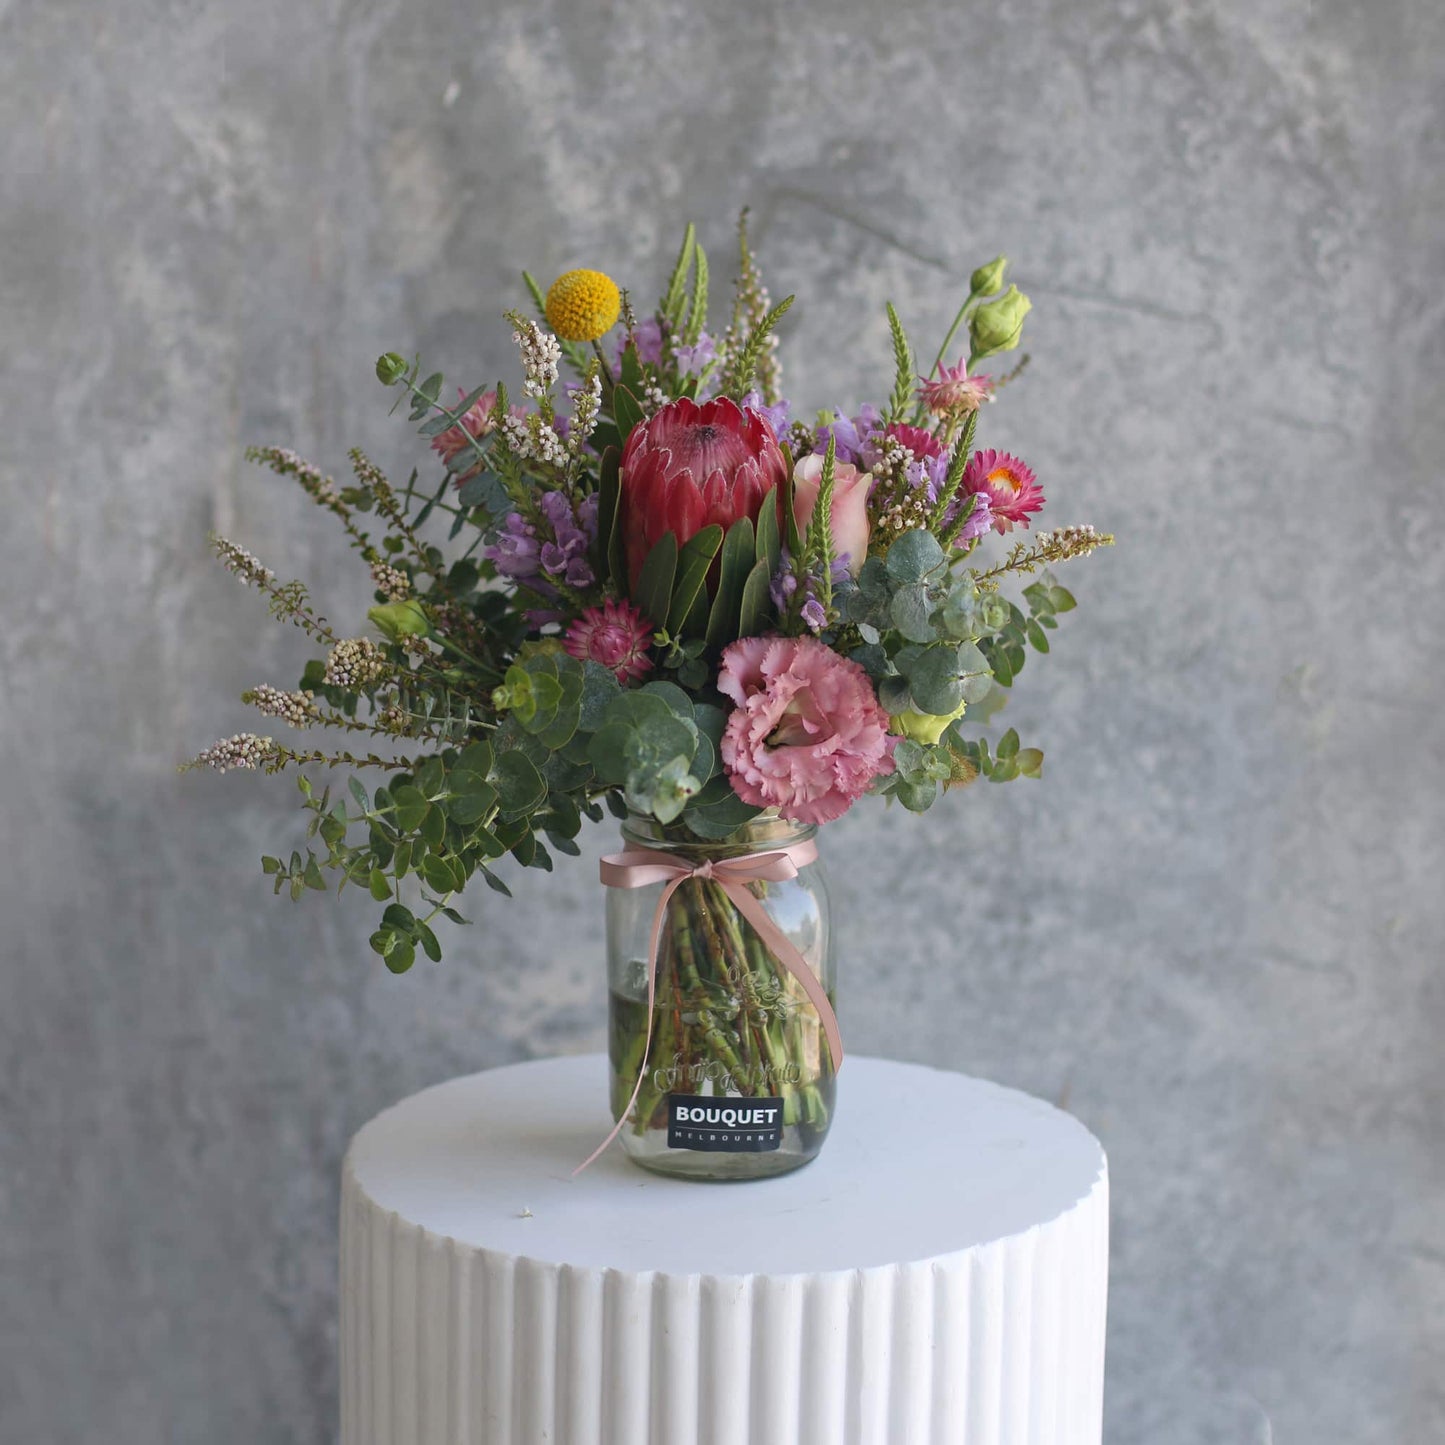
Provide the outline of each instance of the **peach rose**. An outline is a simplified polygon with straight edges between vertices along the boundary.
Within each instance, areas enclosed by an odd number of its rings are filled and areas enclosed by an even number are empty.
[[[830,530],[836,556],[840,558],[846,554],[849,573],[856,577],[866,560],[870,531],[867,508],[873,477],[850,463],[835,461]],[[794,470],[794,517],[800,532],[805,535],[816,504],[824,463],[823,454],[812,454],[799,459]]]

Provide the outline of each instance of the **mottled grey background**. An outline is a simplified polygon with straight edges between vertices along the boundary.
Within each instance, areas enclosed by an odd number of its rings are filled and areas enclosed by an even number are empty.
[[[205,554],[212,525],[312,586],[333,616],[355,615],[369,588],[327,519],[239,456],[249,441],[289,442],[335,469],[356,441],[399,470],[414,453],[370,373],[377,352],[414,345],[467,386],[514,368],[501,310],[519,299],[516,272],[595,264],[653,295],[691,216],[724,275],[734,213],[746,201],[775,294],[801,293],[785,339],[794,396],[810,408],[885,391],[890,375],[882,302],[892,297],[924,345],[942,329],[971,265],[1003,248],[1033,301],[1030,374],[987,418],[985,442],[1018,446],[1039,470],[1054,521],[1094,520],[1122,542],[1068,575],[1081,600],[1048,664],[1028,666],[1012,719],[1050,752],[1043,783],[973,789],[919,820],[862,805],[827,839],[849,930],[845,1021],[853,1048],[974,1070],[1067,1103],[1107,1142],[1116,1192],[1107,1437],[1112,1445],[1387,1444],[1445,1440],[1445,1127],[1441,684],[1445,11],[1433,0],[1164,0],[726,6],[267,0],[0,1],[0,366],[3,370],[0,871],[0,1438],[7,1442],[320,1442],[334,1438],[336,1170],[350,1132],[384,1104],[448,1074],[602,1042],[596,855],[520,882],[515,906],[484,898],[447,962],[394,980],[366,950],[369,909],[272,901],[256,857],[300,838],[289,781],[175,776],[180,759],[253,721],[235,695],[260,679],[292,684],[303,652]]]

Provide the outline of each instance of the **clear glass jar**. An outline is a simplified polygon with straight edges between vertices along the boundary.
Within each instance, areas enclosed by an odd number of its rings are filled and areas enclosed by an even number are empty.
[[[651,1044],[647,1046],[647,962],[650,934],[664,884],[606,889],[611,1100],[614,1121],[621,1118],[641,1074],[638,1101],[618,1135],[634,1162],[656,1172],[697,1179],[733,1180],[774,1176],[800,1167],[818,1154],[831,1122],[835,1097],[833,1060],[816,1010],[795,978],[776,958],[716,879],[690,878],[673,892],[659,936]],[[813,971],[832,1001],[835,985],[830,906],[823,865],[814,860],[788,881],[755,881],[746,885]],[[723,841],[711,842],[645,817],[630,815],[621,831],[627,846],[665,852],[690,865],[783,847],[811,839],[817,829],[764,814]]]

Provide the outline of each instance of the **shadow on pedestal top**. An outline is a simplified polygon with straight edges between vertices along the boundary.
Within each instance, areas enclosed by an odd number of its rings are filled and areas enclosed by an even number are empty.
[[[1099,1142],[1074,1118],[1028,1095],[958,1073],[850,1055],[839,1074],[837,1117],[820,1157],[804,1169],[777,1179],[723,1184],[689,1182],[647,1174],[614,1147],[579,1177],[571,1173],[607,1133],[607,1063],[601,1054],[528,1062],[453,1080],[414,1095],[373,1119],[353,1139],[346,1166],[359,1190],[378,1206],[457,1243],[543,1262],[598,1269],[716,1276],[810,1274],[928,1260],[999,1240],[1055,1219],[1106,1184],[1106,1162]]]

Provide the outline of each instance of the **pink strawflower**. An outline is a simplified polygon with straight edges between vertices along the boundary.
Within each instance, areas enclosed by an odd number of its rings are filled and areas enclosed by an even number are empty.
[[[586,608],[568,629],[564,641],[565,651],[579,660],[592,660],[612,671],[621,684],[639,680],[651,670],[653,663],[647,654],[656,628],[630,602],[608,600],[599,606]]]
[[[732,788],[743,801],[756,806],[775,807],[785,819],[806,823],[823,823],[841,816],[878,776],[893,772],[893,749],[898,740],[887,732],[889,721],[863,668],[814,638],[745,637],[723,651],[717,686],[737,704],[725,727],[719,751]]]
[[[1029,528],[1028,514],[1041,510],[1045,500],[1032,469],[1011,454],[985,449],[975,453],[968,463],[962,479],[961,490],[964,495],[981,494],[988,498],[993,529],[1001,534],[1010,531],[1016,523]]]
[[[921,378],[917,394],[928,410],[935,415],[965,415],[978,409],[982,403],[993,400],[995,388],[992,378],[986,375],[969,376],[966,357],[953,367],[940,365],[936,379]]]

